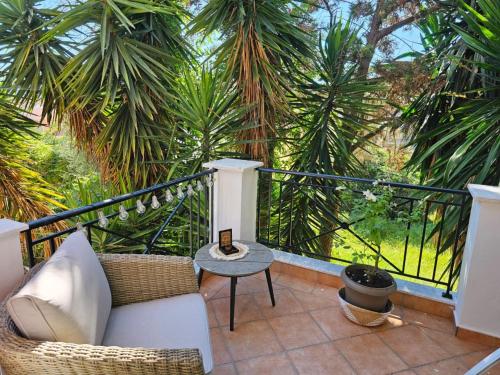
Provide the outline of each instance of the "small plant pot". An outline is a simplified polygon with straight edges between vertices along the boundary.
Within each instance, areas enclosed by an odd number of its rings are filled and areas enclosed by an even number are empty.
[[[393,308],[392,301],[388,300],[383,312],[377,312],[369,310],[364,309],[351,304],[345,300],[345,288],[341,288],[339,291],[338,296],[339,301],[343,314],[351,321],[357,324],[364,326],[372,327],[381,325],[385,322],[392,312]]]
[[[341,277],[345,285],[345,300],[352,305],[368,310],[376,312],[385,312],[389,295],[393,293],[398,289],[395,281],[390,274],[383,270],[377,269],[369,265],[356,264],[348,266],[342,270]],[[374,275],[369,282],[367,275]]]

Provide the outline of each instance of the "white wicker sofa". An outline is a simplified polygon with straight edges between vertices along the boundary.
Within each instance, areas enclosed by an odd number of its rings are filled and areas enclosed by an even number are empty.
[[[18,287],[0,304],[0,365],[8,375],[23,374],[191,374],[200,375],[210,373],[213,368],[209,329],[205,304],[199,292],[191,258],[148,255],[95,254],[82,231],[69,236],[48,261],[33,268]]]

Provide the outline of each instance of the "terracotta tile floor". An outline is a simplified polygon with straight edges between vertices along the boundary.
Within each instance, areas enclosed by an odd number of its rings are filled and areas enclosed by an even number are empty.
[[[454,328],[451,321],[436,316],[397,306],[393,315],[384,326],[376,328],[361,327],[350,322],[342,314],[337,301],[337,289],[286,275],[273,273],[273,282],[277,306],[272,308],[265,279],[259,274],[238,280],[235,315],[235,331],[229,331],[229,279],[214,276],[204,279],[200,290],[207,303],[214,354],[215,368],[213,375],[245,374],[309,374],[313,375],[330,374],[424,374],[443,375],[462,374],[494,349],[453,337]],[[490,374],[500,374],[500,365],[490,370]]]

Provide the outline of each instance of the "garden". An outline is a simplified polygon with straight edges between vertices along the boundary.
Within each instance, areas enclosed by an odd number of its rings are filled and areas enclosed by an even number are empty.
[[[383,182],[462,190],[470,183],[498,185],[500,181],[500,7],[495,0],[356,1],[330,0],[293,1],[283,0],[213,0],[189,2],[181,0],[145,0],[67,1],[0,0],[0,216],[29,221],[201,171],[203,162],[226,157],[260,160],[268,168],[333,176],[345,176]],[[403,197],[391,197],[382,207],[384,193],[375,185],[364,186],[295,176],[280,181],[261,173],[259,222],[267,223],[268,241],[300,254],[338,262],[380,262],[380,267],[391,270],[393,262],[402,277],[420,275],[423,283],[433,285],[448,273],[454,281],[464,242],[470,201],[458,202],[446,192],[407,190]],[[130,239],[117,238],[111,231],[93,234],[93,244],[97,251],[143,251],[132,239],[151,236],[173,208],[163,196],[161,208],[139,212],[126,205],[126,222],[118,216],[105,223],[109,230],[125,233]],[[162,249],[187,255],[192,244],[192,223],[177,216],[163,235]],[[419,47],[399,53],[401,30],[410,30],[418,36]],[[204,195],[195,195],[195,204],[180,209],[204,212],[209,204]],[[198,240],[207,230],[203,221],[197,229]],[[37,246],[40,258],[49,254],[48,248]],[[98,213],[86,213],[85,220],[99,220]],[[370,199],[381,207],[373,214]]]

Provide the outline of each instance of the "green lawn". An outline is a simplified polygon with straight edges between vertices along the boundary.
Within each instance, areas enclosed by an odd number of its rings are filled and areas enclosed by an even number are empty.
[[[387,223],[391,228],[392,235],[384,240],[381,247],[381,253],[385,257],[402,271],[403,264],[406,234],[406,224],[390,222],[392,223]],[[422,224],[413,224],[409,233],[409,237],[405,268],[404,273],[411,275],[417,275],[419,258],[423,226]],[[332,250],[332,256],[347,260],[351,260],[354,252],[365,250],[367,254],[374,253],[352,234],[346,231],[340,231],[339,234],[342,238],[345,244],[335,244]],[[424,243],[420,269],[420,276],[432,279],[436,255],[437,239],[433,238]],[[451,257],[451,250],[438,255],[435,275],[435,279],[439,279],[446,269]],[[397,277],[418,283],[433,286],[439,286],[435,283],[397,275]],[[395,270],[385,261],[381,259],[380,267],[390,270]],[[362,225],[359,225],[353,229],[364,239]],[[428,224],[426,230],[426,234],[430,233],[434,224]],[[442,280],[446,281],[449,273],[446,273]],[[346,264],[336,261],[330,262],[344,265]],[[372,259],[367,262],[373,264]],[[346,245],[351,247],[345,249]]]

